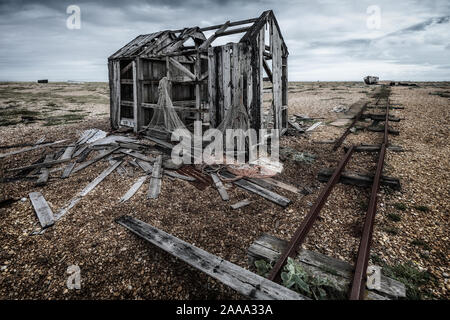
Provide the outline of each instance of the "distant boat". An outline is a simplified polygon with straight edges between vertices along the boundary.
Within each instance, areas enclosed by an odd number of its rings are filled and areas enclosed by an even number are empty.
[[[368,85],[370,85],[377,84],[379,80],[379,77],[373,76],[367,76],[364,78],[364,82]]]

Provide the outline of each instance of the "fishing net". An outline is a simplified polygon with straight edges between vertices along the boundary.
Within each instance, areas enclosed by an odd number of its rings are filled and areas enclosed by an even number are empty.
[[[174,108],[168,90],[169,80],[165,77],[160,80],[158,89],[159,95],[157,104],[158,108],[154,109],[153,115],[149,123],[144,129],[154,129],[170,133],[174,132],[177,129],[185,129],[184,132],[192,138],[194,138],[193,134],[189,132],[185,125],[181,120]],[[250,123],[249,116],[241,98],[238,104],[232,104],[230,108],[226,111],[225,116],[223,120],[216,129],[216,135],[219,131],[223,137],[225,147],[226,129],[240,129],[244,131],[250,129]],[[234,173],[238,178],[245,177],[255,177],[260,178],[274,176],[278,171],[269,165],[270,161],[262,161],[259,159],[258,164],[247,164],[237,163],[234,158],[230,159],[225,156],[224,162],[232,173]],[[210,141],[215,138],[215,133],[206,133],[202,138],[203,141]],[[200,166],[202,170],[206,165],[204,164]],[[224,167],[218,163],[219,167]]]
[[[160,80],[158,89],[159,95],[157,104],[158,108],[154,109],[153,115],[150,121],[146,127],[146,129],[155,129],[163,131],[170,133],[178,129],[186,129],[186,127],[179,117],[174,108],[168,91],[169,82],[166,76]]]

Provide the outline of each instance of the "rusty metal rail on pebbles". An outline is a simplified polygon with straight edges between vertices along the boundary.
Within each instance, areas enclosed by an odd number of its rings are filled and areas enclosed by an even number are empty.
[[[373,228],[376,213],[377,203],[377,195],[379,190],[388,140],[389,102],[389,98],[386,97],[387,101],[386,105],[385,124],[383,142],[380,149],[375,176],[373,182],[369,203],[365,219],[359,247],[349,296],[350,300],[359,300],[364,299],[364,292],[367,268],[372,240]],[[286,249],[282,254],[271,271],[268,278],[273,281],[278,282],[280,281],[281,270],[287,261],[288,257],[295,257],[298,250],[308,234],[337,182],[338,182],[345,167],[353,155],[354,150],[354,146],[351,146],[339,163],[328,183],[323,188],[311,209],[291,239]],[[362,112],[356,116],[359,118],[362,114]],[[343,138],[338,141],[342,142]],[[379,98],[376,104],[378,104]]]

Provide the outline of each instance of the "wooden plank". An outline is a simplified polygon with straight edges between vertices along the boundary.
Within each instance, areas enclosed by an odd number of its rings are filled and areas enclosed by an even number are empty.
[[[136,65],[136,61],[132,61],[132,74],[133,104],[133,115],[134,125],[133,129],[134,133],[137,133],[138,131],[139,111],[138,108],[138,101],[137,97],[138,83]]]
[[[273,93],[274,117],[275,128],[281,130],[283,126],[282,123],[282,78],[281,80],[282,72],[282,65],[281,40],[280,35],[273,19],[270,23],[270,27],[272,34],[271,41],[272,63],[273,84],[272,89]]]
[[[209,116],[210,128],[214,128],[218,126],[216,116],[217,109],[216,98],[216,57],[214,52],[214,48],[208,48],[208,100]]]
[[[312,131],[321,125],[322,125],[322,122],[317,122],[315,123],[305,130],[305,132],[309,132]]]
[[[240,46],[236,43],[232,43],[232,53],[231,57],[232,61],[231,76],[231,92],[232,106],[236,107],[242,103],[242,87],[241,72],[239,60],[241,58],[240,53]]]
[[[179,62],[173,58],[170,57],[169,60],[172,65],[185,74],[190,78],[193,80],[196,80],[196,76],[188,69]]]
[[[71,160],[69,159],[65,159],[63,160],[54,160],[46,162],[32,164],[27,166],[19,167],[8,169],[6,170],[9,171],[17,171],[29,169],[39,168],[46,167],[50,167],[56,164],[58,164],[68,162]]]
[[[343,171],[341,175],[339,182],[345,184],[354,185],[362,187],[367,187],[372,186],[373,182],[373,175],[366,175],[348,171]],[[399,179],[394,177],[385,176],[383,175],[380,182],[381,184],[392,188],[396,190],[401,190],[401,184]],[[319,171],[318,176],[318,180],[322,182],[327,182],[331,176],[334,171],[334,168],[326,168]]]
[[[263,66],[266,73],[268,77],[269,81],[273,83],[273,78],[272,71],[271,71],[269,66],[266,60],[264,58],[263,60]]]
[[[152,176],[150,182],[147,198],[152,199],[156,199],[159,195],[161,186],[162,166],[162,157],[163,156],[159,155],[156,160],[154,164],[152,172]]]
[[[120,103],[121,95],[120,90],[121,82],[120,84],[121,79],[120,70],[120,60],[109,60],[108,63],[109,78],[110,96],[110,124],[112,129],[118,129],[120,120]]]
[[[140,160],[136,160],[136,162],[143,171],[148,174],[151,173],[152,173],[153,169],[152,165],[149,163],[145,161]]]
[[[243,207],[248,205],[252,203],[252,201],[248,199],[244,199],[244,200],[238,202],[232,205],[231,206],[232,209],[235,210]]]
[[[72,156],[73,158],[77,157],[87,149],[88,147],[89,146],[85,145],[81,147],[76,150]]]
[[[43,196],[40,192],[33,192],[29,194],[29,197],[40,223],[42,228],[46,228],[54,224],[54,218],[53,213],[48,204]]]
[[[163,147],[168,149],[172,150],[173,146],[175,146],[170,143],[165,141],[164,141],[160,139],[144,135],[143,137],[146,139],[150,140]]]
[[[120,149],[120,147],[116,147],[92,159],[81,164],[72,171],[72,173],[75,173],[82,170],[91,165],[106,157],[116,151]]]
[[[106,169],[83,189],[62,208],[59,210],[55,216],[55,221],[60,219],[63,216],[81,200],[85,196],[91,191],[99,184],[110,174],[122,163],[122,160],[117,160],[110,166]]]
[[[61,178],[64,179],[69,177],[69,176],[76,164],[76,162],[70,162],[65,168],[62,174]]]
[[[155,160],[155,158],[151,157],[153,158],[148,157],[141,153],[134,151],[122,149],[120,149],[119,152],[120,152],[140,160],[150,162],[154,162]]]
[[[25,148],[7,153],[4,153],[0,154],[0,159],[5,158],[9,156],[18,154],[34,150],[57,144],[67,141],[65,140],[61,140],[51,143],[39,144],[31,147]]]
[[[68,146],[65,150],[63,154],[60,158],[61,160],[66,159],[71,159],[76,147],[75,145],[70,145],[72,146]]]
[[[139,177],[135,183],[132,186],[122,197],[119,201],[121,203],[126,201],[130,199],[140,188],[147,178],[147,176],[141,176],[143,177]]]
[[[226,114],[231,107],[231,102],[232,104],[231,97],[231,71],[230,67],[231,59],[230,45],[223,45],[222,48],[222,77],[223,99],[223,108],[222,119],[224,119]]]
[[[354,152],[376,152],[380,151],[381,147],[381,145],[360,145],[354,147]],[[390,151],[397,152],[404,152],[404,151],[403,147],[395,145],[390,145],[386,148]],[[344,146],[345,153],[348,149],[348,146]]]
[[[251,272],[190,244],[137,219],[127,216],[123,216],[115,221],[140,237],[197,269],[218,280],[240,293],[253,299],[268,300],[279,300],[283,299],[294,300],[307,300],[309,299],[299,294],[280,285]]]
[[[294,186],[272,178],[265,178],[261,180],[263,180],[268,183],[273,185],[274,186],[279,187],[285,190],[295,193],[301,193],[301,190],[298,188]]]
[[[171,177],[187,181],[194,181],[197,180],[193,177],[180,174],[178,172],[170,170],[164,170],[164,174],[165,174]]]
[[[246,180],[241,179],[239,180],[233,181],[233,185],[234,184],[243,189],[257,194],[285,208],[291,201],[288,199],[276,193],[266,189],[256,184]],[[220,174],[226,178],[232,179],[236,177],[234,175],[228,172],[223,172]]]
[[[210,175],[222,199],[222,200],[227,201],[229,200],[229,197],[227,192],[222,183],[222,182],[217,175],[218,174],[212,173]]]
[[[290,125],[298,131],[298,132],[303,133],[306,131],[302,128],[300,126],[297,122],[292,121],[288,121],[289,125]]]
[[[94,148],[88,147],[82,151],[79,157],[76,161],[77,163],[81,163],[85,161],[93,149]]]
[[[216,39],[218,35],[227,29],[230,23],[230,21],[227,21],[212,35],[204,42],[202,44],[199,48],[201,50],[203,50],[209,47],[210,44]]]
[[[214,51],[216,59],[216,79],[217,77],[216,88],[216,126],[218,126],[224,119],[224,99],[223,76],[223,46],[219,47],[214,47]]]
[[[353,266],[346,262],[317,252],[301,249],[296,259],[306,270],[316,275],[329,280],[346,295],[349,289],[353,271]],[[248,252],[249,263],[253,265],[254,261],[262,259],[268,261],[276,261],[287,246],[288,242],[267,234],[264,234],[259,238],[249,247]],[[375,290],[377,294],[383,294],[389,297],[397,298],[406,296],[405,286],[400,282],[382,275],[381,278],[381,286],[379,290]]]
[[[48,181],[49,176],[49,172],[48,168],[44,167],[40,169],[40,174],[35,184],[37,186],[41,186],[45,185]],[[53,160],[54,154],[47,154],[45,158],[44,163],[47,163]]]

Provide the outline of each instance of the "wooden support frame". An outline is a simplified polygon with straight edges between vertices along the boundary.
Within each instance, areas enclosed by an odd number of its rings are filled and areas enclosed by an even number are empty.
[[[157,108],[156,102],[158,98],[158,84],[161,78],[165,76],[169,79],[171,90],[170,94],[173,103],[182,120],[191,129],[193,120],[202,120],[204,127],[215,128],[224,120],[226,114],[233,106],[243,103],[247,110],[251,128],[258,131],[271,123],[264,121],[263,107],[263,81],[268,80],[273,83],[274,100],[275,128],[283,130],[287,129],[287,49],[272,11],[266,11],[258,18],[223,23],[219,25],[202,28],[195,27],[176,30],[168,30],[138,37],[111,56],[109,61],[111,100],[111,124],[114,129],[123,126],[132,126],[135,133],[141,132],[154,112],[147,110]],[[246,33],[238,43],[230,43],[220,46],[211,46],[217,38],[240,32]],[[206,38],[202,31],[214,30],[210,36]],[[196,45],[184,45],[188,39],[192,39]],[[127,113],[126,118],[121,118],[120,111]],[[269,35],[264,29],[271,28]],[[267,78],[263,78],[263,73],[267,73]]]

